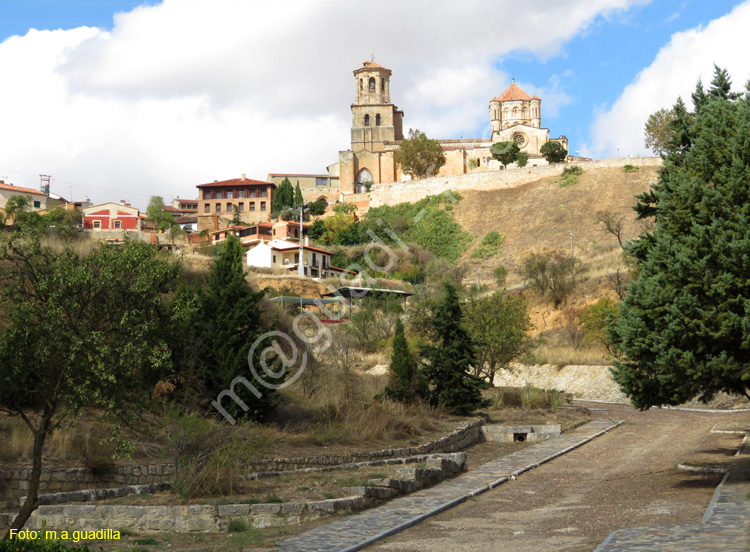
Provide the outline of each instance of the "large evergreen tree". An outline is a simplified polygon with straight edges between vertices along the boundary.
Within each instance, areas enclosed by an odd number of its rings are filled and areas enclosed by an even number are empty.
[[[294,207],[294,198],[295,192],[289,179],[286,176],[281,183],[274,190],[272,202],[272,215],[277,216],[283,209]]]
[[[403,323],[399,317],[396,323],[394,334],[388,386],[385,391],[385,396],[402,402],[412,402],[426,393],[425,382],[419,373],[417,363],[410,349],[406,340]]]
[[[459,415],[467,415],[488,403],[482,399],[481,390],[487,386],[481,379],[472,373],[473,369],[479,362],[477,348],[462,323],[462,312],[456,287],[452,284],[445,283],[445,297],[435,310],[430,324],[432,344],[421,347],[420,352],[423,358],[422,371],[429,385],[428,396],[429,402],[434,406],[443,406],[451,413]]]
[[[198,299],[199,307],[196,319],[201,347],[201,378],[210,397],[215,397],[222,391],[228,388],[235,377],[249,375],[248,356],[250,348],[263,331],[261,324],[259,304],[264,292],[253,292],[244,276],[243,249],[238,239],[230,233],[210,273],[207,288]],[[262,388],[262,397],[258,398],[246,391],[240,398],[251,408],[246,414],[235,404],[225,400],[224,407],[234,418],[247,417],[260,421],[274,406],[275,396],[271,389]],[[263,375],[263,370],[255,368],[258,374]]]
[[[294,199],[294,203],[293,208],[300,208],[304,205],[304,201],[302,193],[300,186],[299,181],[297,181],[295,190]]]
[[[685,135],[666,157],[659,180],[649,192],[639,197],[639,217],[655,217],[656,229],[627,245],[634,260],[636,277],[629,285],[617,319],[608,329],[610,338],[624,354],[613,371],[615,379],[637,408],[679,404],[696,397],[707,400],[719,392],[750,396],[750,255],[750,104],[749,100],[737,100],[729,90],[728,77],[718,68],[708,94],[697,101],[696,112],[683,120]]]

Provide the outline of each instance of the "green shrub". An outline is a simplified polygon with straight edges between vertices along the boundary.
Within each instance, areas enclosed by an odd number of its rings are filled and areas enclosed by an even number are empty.
[[[336,497],[335,493],[329,492],[322,492],[321,495],[326,499],[333,499]]]
[[[240,533],[248,531],[248,526],[246,522],[238,519],[234,519],[229,521],[228,528],[228,532],[233,533]]]
[[[150,537],[146,537],[142,538],[136,539],[132,542],[136,545],[158,545],[159,541],[154,538]]]
[[[281,503],[285,502],[284,499],[283,499],[278,496],[274,494],[267,496],[266,501],[268,503]]]
[[[471,258],[476,258],[485,259],[495,255],[501,251],[499,248],[505,240],[505,236],[499,232],[495,231],[491,231],[485,235],[479,247],[474,250],[471,255]]]
[[[629,173],[639,172],[640,168],[629,164],[628,164],[623,167],[624,172]]]
[[[579,181],[579,177],[584,171],[580,166],[576,165],[571,165],[573,166],[568,166],[563,169],[562,177],[558,187],[565,187],[570,186],[575,184]]]

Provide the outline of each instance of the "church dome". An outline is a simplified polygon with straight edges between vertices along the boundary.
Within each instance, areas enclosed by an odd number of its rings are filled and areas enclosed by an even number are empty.
[[[492,99],[491,102],[519,101],[530,101],[532,98],[515,84],[514,79],[509,88],[500,95]]]

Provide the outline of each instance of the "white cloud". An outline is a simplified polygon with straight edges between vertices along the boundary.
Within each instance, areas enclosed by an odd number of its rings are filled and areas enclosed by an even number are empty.
[[[495,67],[502,56],[513,50],[529,51],[543,59],[558,54],[561,46],[595,20],[649,0],[581,0],[522,3],[503,1],[491,7],[484,0],[404,0],[397,2],[385,0],[169,0],[116,15],[111,31],[83,27],[66,31],[33,31],[0,43],[0,72],[5,78],[0,90],[0,173],[20,185],[34,185],[39,172],[55,175],[54,191],[68,196],[71,183],[78,198],[87,193],[95,201],[129,197],[142,206],[150,194],[191,196],[197,183],[240,175],[263,179],[268,172],[323,172],[349,144],[350,105],[354,94],[353,72],[374,50],[377,61],[393,69],[392,100],[406,112],[406,127],[417,127],[433,136],[456,137],[486,124],[488,100],[509,85],[507,76]],[[527,83],[529,93],[549,92],[545,109],[570,100],[551,82],[537,86]]]
[[[643,129],[648,116],[660,108],[673,106],[679,95],[691,109],[691,95],[699,77],[707,87],[713,76],[714,64],[727,69],[733,79],[733,86],[739,91],[750,76],[750,58],[746,55],[750,48],[750,1],[746,1],[735,8],[732,12],[701,27],[673,34],[669,43],[662,48],[650,66],[641,71],[610,108],[601,108],[591,128],[591,143],[581,147],[582,153],[596,157],[604,157],[616,155],[618,146],[620,155],[653,155],[643,147]]]

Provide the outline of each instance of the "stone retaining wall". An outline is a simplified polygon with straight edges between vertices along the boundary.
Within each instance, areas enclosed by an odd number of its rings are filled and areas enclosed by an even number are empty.
[[[352,464],[394,458],[401,458],[429,454],[457,452],[483,440],[481,427],[482,421],[477,419],[458,429],[444,437],[418,446],[342,455],[334,455],[264,459],[257,463],[249,465],[249,470],[256,472],[282,472],[317,467],[337,466],[343,464]]]
[[[40,530],[44,521],[47,529],[61,531],[112,529],[117,530],[128,529],[136,531],[214,532],[227,530],[230,521],[237,520],[256,528],[262,528],[303,523],[331,514],[357,511],[378,505],[389,499],[435,484],[464,470],[466,465],[466,453],[433,455],[427,460],[425,468],[402,468],[397,471],[398,478],[373,479],[368,482],[368,486],[347,488],[351,496],[335,499],[302,503],[154,506],[108,505],[43,505],[33,513],[26,525],[25,529]]]
[[[467,190],[493,190],[513,188],[544,178],[561,174],[564,168],[571,165],[563,163],[544,166],[497,171],[481,172],[459,175],[441,176],[420,180],[390,183],[375,184],[369,193],[371,208],[405,202],[415,202],[430,195],[438,195],[448,190],[460,192]],[[648,166],[661,166],[663,162],[659,157],[644,157],[642,158],[618,158],[579,163],[585,170],[596,168],[615,168],[630,165],[641,167]]]
[[[159,465],[129,466],[116,466],[110,471],[99,473],[93,473],[87,468],[55,468],[45,469],[42,473],[40,481],[40,494],[48,494],[62,492],[119,487],[130,485],[159,484],[171,482],[174,474],[174,464],[161,464]],[[16,509],[20,498],[26,495],[28,490],[31,470],[26,467],[8,467],[0,469],[0,511],[12,509]]]
[[[502,443],[523,442],[535,442],[545,440],[552,436],[560,435],[562,431],[560,424],[547,424],[546,425],[518,426],[484,425],[482,431],[487,442],[498,442]]]

